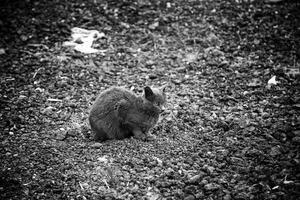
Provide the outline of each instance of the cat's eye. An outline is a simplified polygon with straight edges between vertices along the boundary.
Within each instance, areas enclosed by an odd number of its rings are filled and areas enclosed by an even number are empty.
[[[162,105],[158,102],[155,102],[154,105],[160,107]]]

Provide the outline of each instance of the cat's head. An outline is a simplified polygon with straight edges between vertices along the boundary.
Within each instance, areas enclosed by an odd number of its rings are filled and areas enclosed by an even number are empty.
[[[147,85],[144,89],[144,98],[150,102],[154,105],[160,108],[164,107],[163,106],[166,102],[166,97],[165,90],[166,86],[164,86],[160,88],[151,88],[148,86]]]

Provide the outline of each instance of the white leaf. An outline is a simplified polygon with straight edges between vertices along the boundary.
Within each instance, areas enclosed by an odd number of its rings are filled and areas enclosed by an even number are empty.
[[[278,184],[277,186],[275,186],[271,189],[274,190],[275,190],[279,188]]]
[[[291,184],[295,182],[293,181],[283,180],[285,181],[282,183],[287,184]]]
[[[54,102],[62,102],[62,100],[58,99],[49,98],[48,100],[47,98],[47,101]]]
[[[279,82],[280,81],[276,81],[276,76],[274,76],[268,81],[268,85],[277,85]]]
[[[73,48],[76,50],[80,52],[88,54],[93,53],[98,53],[99,51],[99,50],[89,47],[91,46],[83,45],[77,45]]]
[[[67,41],[63,43],[63,46],[74,46],[74,49],[80,52],[88,54],[92,53],[96,53],[100,52],[99,50],[92,48],[92,45],[93,43],[96,39],[105,37],[105,34],[100,32],[96,30],[88,30],[76,27],[75,27],[71,29],[72,33],[72,36],[71,34],[72,39],[71,41]]]

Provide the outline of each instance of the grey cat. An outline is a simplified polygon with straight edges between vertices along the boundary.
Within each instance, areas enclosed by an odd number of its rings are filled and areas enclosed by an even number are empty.
[[[145,140],[153,139],[153,137],[148,134],[149,129],[155,126],[159,118],[163,104],[166,102],[166,96],[164,92],[165,87],[158,89],[146,86],[144,89],[144,93],[142,96],[138,96],[129,90],[121,87],[112,87],[102,92],[95,101],[91,109],[89,116],[89,120],[92,130],[95,134],[95,141],[103,141],[113,139],[124,139],[133,136],[138,139]]]

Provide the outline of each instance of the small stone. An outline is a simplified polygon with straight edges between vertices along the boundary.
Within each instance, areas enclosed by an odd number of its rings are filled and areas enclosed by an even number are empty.
[[[215,168],[211,166],[205,165],[204,164],[203,168],[207,173],[212,174],[215,170]]]
[[[26,35],[22,35],[21,34],[20,39],[24,42],[29,39],[28,38]]]
[[[24,95],[21,95],[20,94],[19,99],[26,99],[28,97]]]
[[[204,196],[203,192],[199,192],[195,194],[195,198],[197,199],[201,199],[205,197]]]
[[[208,165],[207,170],[211,175],[215,170],[215,168],[211,166],[209,166]]]
[[[190,186],[186,186],[184,189],[186,193],[190,194],[194,194],[194,193],[197,189],[195,185],[188,185]]]
[[[186,66],[181,66],[183,67],[179,67],[175,69],[176,71],[181,72],[185,72],[186,70]]]
[[[153,30],[157,28],[159,26],[159,22],[154,22],[154,23],[149,25],[149,29]]]
[[[146,139],[146,141],[154,141],[156,138],[156,136],[149,133],[148,132]]]
[[[231,195],[230,194],[226,194],[223,198],[223,200],[231,200]]]
[[[221,62],[219,65],[217,66],[222,68],[223,67],[228,67],[229,65],[230,64],[226,61]]]
[[[234,199],[240,200],[249,199],[250,199],[250,196],[251,194],[243,192],[239,192],[241,193],[237,193],[234,197]]]
[[[156,200],[160,199],[160,195],[154,192],[147,192],[146,197],[147,200]]]
[[[297,136],[293,138],[292,141],[296,143],[300,144],[300,136]]]
[[[253,78],[248,84],[249,87],[258,87],[262,85],[262,81],[261,80],[257,78]]]
[[[152,80],[157,78],[157,75],[155,74],[149,74],[148,77],[150,77],[148,78]]]
[[[146,66],[150,66],[155,65],[155,61],[151,60],[147,60],[146,62]]]
[[[230,157],[231,162],[235,164],[236,165],[243,166],[244,162],[245,161],[241,158],[237,157]]]
[[[162,166],[163,165],[163,161],[160,159],[156,157],[153,158],[156,160],[158,166]]]
[[[5,155],[8,156],[12,155],[12,153],[8,152],[7,151]]]
[[[189,179],[189,183],[193,183],[191,184],[195,183],[200,182],[200,179],[204,176],[200,174],[198,174],[194,176]]]
[[[0,49],[0,55],[6,54],[5,53],[5,49],[1,48]]]
[[[211,191],[216,190],[220,188],[220,185],[213,183],[209,183],[205,185],[204,188],[206,191]]]
[[[280,149],[280,147],[276,146],[275,146],[271,148],[270,155],[272,156],[276,156],[280,154],[281,154]]]
[[[44,114],[48,115],[52,114],[55,109],[55,108],[51,106],[47,106],[49,107],[43,109],[42,111],[41,109],[41,113]]]
[[[68,133],[69,132],[63,129],[58,129],[60,130],[56,131],[56,139],[62,141],[65,139]]]
[[[204,179],[199,183],[201,186],[207,185],[205,184],[208,184],[208,181]]]
[[[93,148],[99,148],[103,146],[102,143],[97,142],[93,144],[90,146]]]
[[[174,170],[173,169],[169,167],[169,168],[166,169],[165,173],[169,175],[174,173]]]
[[[293,131],[294,136],[299,136],[300,138],[300,130],[295,130],[297,131]]]
[[[173,82],[173,83],[178,85],[182,83],[183,82],[182,79],[175,79],[171,81]]]
[[[188,196],[183,199],[185,200],[194,200],[196,198],[192,195],[188,195]]]

